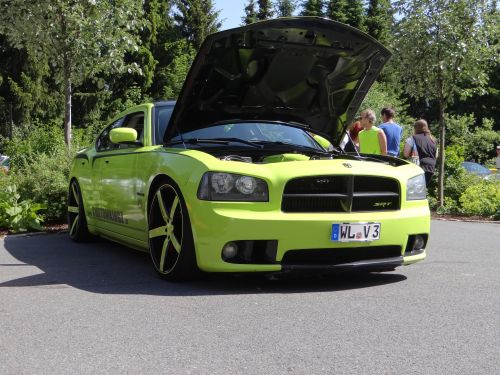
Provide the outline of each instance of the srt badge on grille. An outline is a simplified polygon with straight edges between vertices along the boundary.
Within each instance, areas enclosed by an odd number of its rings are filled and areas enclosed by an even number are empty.
[[[330,181],[330,179],[328,178],[319,178],[315,180],[316,183],[321,184],[329,183]]]
[[[392,202],[376,202],[375,204],[374,202],[374,207],[381,207],[383,208],[388,207],[392,205]]]
[[[343,166],[347,168],[352,168],[352,165],[348,163],[343,163]]]

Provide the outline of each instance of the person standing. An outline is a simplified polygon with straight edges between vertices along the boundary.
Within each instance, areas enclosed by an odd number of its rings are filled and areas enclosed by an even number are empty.
[[[349,139],[344,148],[345,153],[346,152],[350,152],[355,153],[359,152],[359,132],[363,129],[360,123],[360,121],[356,121],[352,126],[349,131]]]
[[[497,155],[496,162],[497,173],[500,173],[500,146],[499,144],[496,148]]]
[[[360,123],[363,128],[363,130],[359,132],[359,147],[361,153],[370,154],[387,155],[387,143],[385,133],[377,127],[374,124],[376,120],[376,116],[374,110],[368,109],[361,112],[361,118]]]
[[[393,156],[398,157],[400,150],[400,144],[403,131],[402,127],[398,124],[394,122],[395,110],[389,107],[386,107],[381,110],[381,116],[383,123],[378,127],[383,130],[387,140],[387,154]]]
[[[420,167],[424,170],[426,186],[428,186],[434,174],[436,162],[437,151],[436,140],[432,135],[429,129],[427,122],[423,119],[419,119],[414,124],[414,135],[406,140],[403,152],[404,155],[407,159],[412,154],[412,150],[415,145],[418,155]]]

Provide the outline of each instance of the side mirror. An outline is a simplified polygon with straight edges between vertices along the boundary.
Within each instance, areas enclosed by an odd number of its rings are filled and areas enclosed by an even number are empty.
[[[115,128],[110,131],[109,136],[110,139],[112,143],[117,144],[138,144],[141,142],[137,142],[137,132],[135,129],[129,128]]]

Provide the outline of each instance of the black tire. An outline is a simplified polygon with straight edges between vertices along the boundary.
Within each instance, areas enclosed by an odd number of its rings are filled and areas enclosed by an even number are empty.
[[[179,188],[171,179],[165,178],[153,188],[148,211],[148,228],[149,248],[152,262],[155,270],[161,278],[170,281],[184,281],[196,279],[200,274],[196,261],[196,257],[190,221],[186,205]]]
[[[72,240],[76,242],[89,242],[93,237],[88,230],[81,191],[77,180],[73,179],[69,186],[67,201],[68,201],[68,210],[67,215],[69,235]]]

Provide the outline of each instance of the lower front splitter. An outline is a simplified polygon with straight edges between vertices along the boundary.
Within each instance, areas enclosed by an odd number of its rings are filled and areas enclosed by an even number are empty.
[[[365,260],[346,263],[336,264],[282,264],[282,272],[300,272],[319,271],[332,272],[336,271],[343,272],[359,270],[363,270],[375,272],[380,271],[389,271],[393,270],[397,267],[402,266],[404,262],[402,255],[397,257],[378,259]]]

